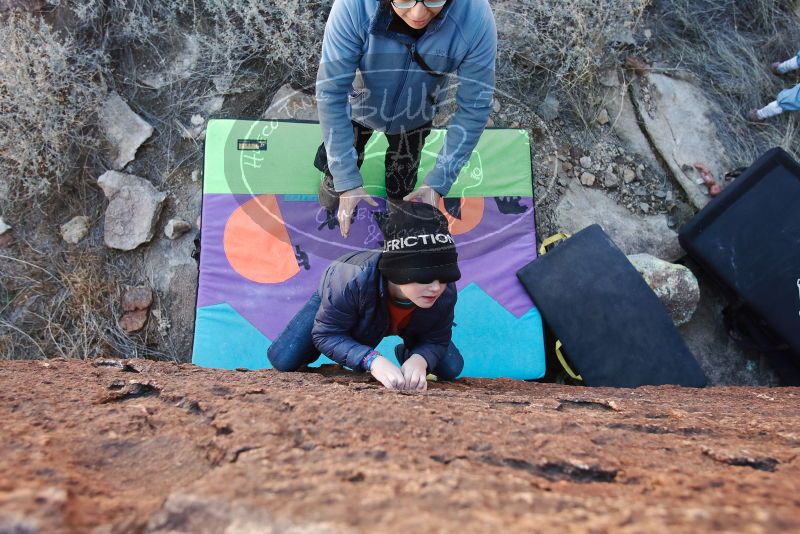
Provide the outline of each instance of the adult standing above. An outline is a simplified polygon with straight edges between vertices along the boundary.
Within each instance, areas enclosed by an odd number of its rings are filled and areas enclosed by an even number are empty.
[[[386,192],[390,202],[418,199],[434,206],[448,192],[469,157],[485,127],[491,109],[494,90],[497,40],[494,18],[487,0],[335,0],[326,25],[316,85],[316,94],[323,140],[314,165],[325,173],[320,188],[320,205],[329,210],[336,210],[342,236],[347,236],[354,210],[360,200],[377,205],[365,189],[360,170],[365,147],[373,131],[385,132],[389,143],[386,158]],[[433,118],[447,93],[447,73],[456,73],[459,84],[456,94],[457,110],[449,122],[442,149],[420,188],[414,192],[420,158],[425,139],[430,132]]]

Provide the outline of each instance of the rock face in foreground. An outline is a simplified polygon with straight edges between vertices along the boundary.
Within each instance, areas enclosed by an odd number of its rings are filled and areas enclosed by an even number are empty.
[[[628,390],[592,389],[501,380],[462,380],[449,384],[433,383],[426,394],[389,393],[368,377],[328,369],[315,373],[229,372],[144,360],[0,362],[0,473],[0,531],[49,532],[256,532],[530,532],[787,531],[800,529],[800,389],[717,388],[696,390],[667,387]]]

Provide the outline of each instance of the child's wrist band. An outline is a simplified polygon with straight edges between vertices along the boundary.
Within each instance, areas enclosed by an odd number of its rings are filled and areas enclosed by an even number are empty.
[[[373,362],[381,354],[373,349],[362,359],[362,366],[365,370],[369,371]]]

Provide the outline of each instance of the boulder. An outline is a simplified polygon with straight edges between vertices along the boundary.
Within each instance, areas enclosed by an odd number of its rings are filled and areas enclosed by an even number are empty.
[[[100,127],[106,139],[106,155],[114,170],[120,170],[133,160],[140,145],[152,135],[154,128],[132,111],[126,102],[116,93],[111,93],[98,110],[98,115]]]
[[[554,219],[559,230],[574,233],[594,223],[598,223],[625,254],[646,253],[666,261],[673,261],[683,256],[684,252],[679,245],[676,233],[668,227],[666,217],[662,215],[642,216],[633,214],[615,202],[601,190],[583,187],[576,181],[571,181],[554,211]]]
[[[608,88],[605,93],[603,102],[608,113],[610,122],[614,131],[626,146],[626,150],[639,156],[651,167],[655,169],[663,169],[655,153],[651,147],[638,122],[628,90],[626,86],[621,85]]]
[[[105,230],[104,241],[108,247],[123,250],[132,250],[142,244],[151,240],[154,234],[156,225],[166,194],[159,191],[143,178],[114,171],[107,171],[97,180],[109,201],[105,216]]]
[[[86,216],[75,216],[68,222],[60,226],[60,232],[63,240],[68,243],[72,244],[76,244],[82,240],[88,233],[91,222],[90,218]]]
[[[274,96],[271,103],[267,109],[261,116],[265,119],[274,119],[279,120],[286,119],[309,120],[317,120],[318,116],[317,111],[317,105],[315,97],[293,89],[288,84],[280,87]]]
[[[686,267],[661,260],[648,254],[635,254],[627,257],[657,296],[664,306],[676,326],[684,325],[690,320],[696,309],[700,298],[700,292],[697,280],[691,271]]]
[[[740,342],[733,338],[724,320],[723,311],[728,303],[726,296],[721,292],[715,280],[710,279],[702,269],[696,269],[695,273],[698,279],[700,291],[700,297],[698,306],[690,321],[680,327],[680,332],[687,345],[699,362],[711,384],[720,385],[778,385],[778,378],[765,356],[757,351],[747,342]]]
[[[633,92],[639,116],[653,145],[694,206],[700,210],[710,199],[705,186],[697,183],[698,176],[694,168],[695,163],[701,163],[710,170],[713,176],[720,177],[730,168],[729,159],[723,146],[716,134],[716,129],[711,120],[712,113],[719,112],[716,106],[707,98],[702,90],[689,81],[674,78],[661,74],[650,72],[633,84]]]
[[[155,240],[144,252],[144,273],[151,286],[159,293],[161,310],[153,310],[159,312],[159,323],[169,336],[172,355],[181,361],[190,361],[194,325],[198,272],[197,262],[191,257],[195,247],[191,238],[172,241],[163,238]]]
[[[159,319],[159,329],[169,336],[169,345],[173,357],[181,361],[190,361],[193,337],[198,274],[198,264],[192,256],[195,249],[193,239],[179,239],[174,241],[164,238],[158,238],[145,249],[144,258],[144,273],[150,284],[159,294],[159,309],[153,309],[153,315]],[[196,218],[196,228],[200,228],[200,208],[203,194],[198,190],[185,207],[187,215],[191,213],[192,218]]]

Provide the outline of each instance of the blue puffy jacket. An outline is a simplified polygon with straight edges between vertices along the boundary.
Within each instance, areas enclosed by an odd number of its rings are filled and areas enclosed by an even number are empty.
[[[447,77],[435,74],[456,72],[459,83],[456,98],[458,109],[448,125],[445,141],[434,167],[425,178],[425,183],[443,195],[447,193],[469,157],[485,127],[491,109],[495,83],[495,65],[497,38],[494,18],[487,0],[450,0],[435,19],[429,23],[424,34],[416,41],[408,35],[388,31],[392,16],[391,7],[383,7],[378,0],[335,0],[326,25],[316,87],[319,115],[329,166],[337,192],[363,185],[357,163],[351,119],[375,130],[395,134],[417,128],[431,121],[447,91]],[[417,53],[430,70],[424,69],[415,59]]]
[[[348,254],[334,261],[323,275],[318,292],[322,300],[312,328],[312,340],[317,349],[337,363],[355,370],[362,370],[361,361],[385,336],[390,324],[383,278],[378,268],[381,251],[363,251]],[[431,308],[419,308],[414,311],[407,325],[399,335],[407,348],[420,355],[426,360],[429,369],[436,369],[438,362],[447,352],[451,340],[454,311],[457,295],[455,284],[451,283]]]

